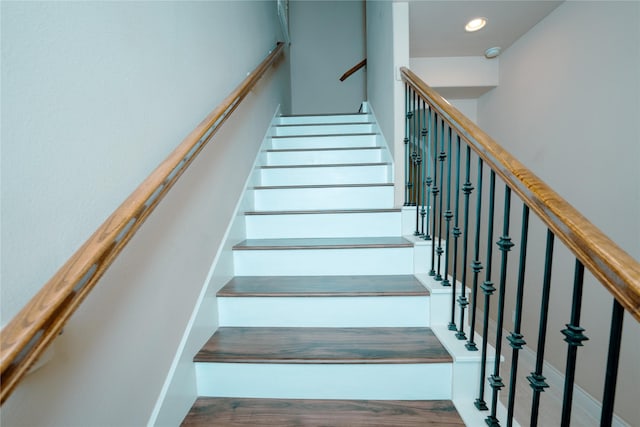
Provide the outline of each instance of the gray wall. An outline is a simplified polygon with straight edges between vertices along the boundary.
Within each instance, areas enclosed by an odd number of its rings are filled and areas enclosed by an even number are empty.
[[[634,257],[640,260],[640,134],[640,2],[565,2],[507,50],[500,58],[500,82],[498,87],[480,98],[478,104],[478,124]],[[582,323],[590,340],[578,352],[578,384],[597,399],[601,400],[612,298],[591,276],[587,274],[583,307]],[[569,301],[571,294],[573,260],[566,250],[558,249],[556,253],[547,358],[559,370],[564,371],[566,347],[559,332],[569,320]],[[640,381],[640,325],[627,315],[624,333],[616,411],[632,425],[640,425],[640,410],[637,404],[637,385]],[[524,335],[529,345],[535,347],[541,283],[544,228],[534,223],[529,252],[531,269],[528,273]],[[512,215],[513,221],[521,215],[519,206]],[[513,227],[514,238],[520,228]]]
[[[356,113],[365,98],[366,71],[362,69],[343,82],[338,81],[341,75],[365,58],[364,17],[364,4],[363,0],[335,1],[301,1],[291,0],[289,9],[291,48],[292,109],[294,114],[317,113]]]
[[[275,2],[1,2],[2,13],[2,325],[8,321],[127,196],[221,100],[267,55],[281,37]],[[270,120],[280,105],[288,112],[290,84],[286,64],[281,64],[279,71],[255,89],[155,211],[66,326],[64,334],[55,341],[52,360],[27,378],[2,407],[1,424],[8,426],[146,425],[194,306],[211,268]]]
[[[402,165],[404,146],[402,142],[404,137],[404,101],[404,83],[397,78],[400,67],[409,65],[409,24],[408,6],[407,2],[396,2],[368,1],[366,5],[367,21],[367,91],[367,100],[376,116],[383,135],[395,160],[394,176],[395,188],[395,206],[401,206],[404,202],[404,169]]]

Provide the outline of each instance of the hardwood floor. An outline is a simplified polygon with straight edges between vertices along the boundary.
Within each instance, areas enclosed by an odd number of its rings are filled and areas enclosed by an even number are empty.
[[[429,328],[413,327],[401,328],[262,328],[220,327],[194,358],[194,362],[261,363],[302,363],[347,364],[385,363],[451,363],[452,358]]]
[[[425,426],[465,426],[451,401],[434,400],[430,401],[309,400],[255,399],[223,398],[199,398],[181,425],[184,427],[223,426],[235,427],[250,426],[297,426],[318,427],[322,426],[343,427],[380,427],[387,426],[402,427]]]
[[[427,296],[430,292],[412,275],[380,276],[252,276],[236,277],[231,280],[218,292],[217,296],[222,297],[294,297],[298,296],[302,297],[353,296]]]

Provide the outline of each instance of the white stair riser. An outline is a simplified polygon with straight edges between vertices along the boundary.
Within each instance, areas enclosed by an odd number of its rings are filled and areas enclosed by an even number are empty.
[[[377,135],[373,134],[359,134],[346,136],[342,135],[324,136],[315,136],[277,137],[271,138],[271,145],[272,149],[305,149],[342,148],[365,147],[373,147],[377,146]]]
[[[234,267],[236,276],[313,275],[378,275],[413,274],[413,248],[375,248],[353,249],[312,249],[290,250],[234,250]]]
[[[382,150],[379,148],[370,148],[367,149],[329,150],[299,151],[290,151],[268,152],[266,155],[266,164],[272,166],[298,165],[305,164],[310,165],[333,164],[372,163],[381,161],[382,157]]]
[[[323,237],[365,237],[400,236],[400,212],[368,212],[366,213],[301,214],[255,215],[246,215],[245,220],[247,238],[253,239],[264,238],[300,238]]]
[[[368,186],[364,187],[337,187],[303,188],[254,189],[254,209],[262,211],[285,210],[347,209],[363,209],[392,208],[394,201],[393,186]]]
[[[364,297],[218,297],[220,326],[241,327],[429,327],[429,296],[371,296]]]
[[[350,123],[348,124],[329,124],[307,125],[297,125],[277,126],[273,128],[273,136],[287,136],[310,135],[340,135],[345,134],[368,133],[373,132],[373,124],[362,123],[354,124]]]
[[[239,363],[196,363],[196,375],[198,379],[198,395],[216,397],[292,398],[309,399],[377,399],[400,400],[438,400],[451,398],[451,383],[452,371],[451,364],[444,363],[430,364],[265,364]]]
[[[313,124],[345,123],[370,123],[373,119],[371,115],[367,114],[346,114],[344,115],[317,115],[295,116],[283,116],[275,119],[274,123],[278,125]]]
[[[388,182],[389,172],[389,166],[385,164],[380,165],[347,166],[329,167],[305,167],[261,168],[261,183],[265,186],[292,185],[317,185],[375,183],[384,183]]]

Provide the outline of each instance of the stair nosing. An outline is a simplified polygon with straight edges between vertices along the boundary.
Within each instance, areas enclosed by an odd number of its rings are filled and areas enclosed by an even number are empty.
[[[245,251],[268,250],[310,250],[319,249],[323,250],[328,249],[368,249],[391,248],[413,248],[414,243],[402,237],[398,237],[398,241],[392,242],[386,242],[383,240],[391,240],[386,237],[372,237],[370,238],[296,238],[272,239],[246,239],[233,246],[232,250]]]
[[[277,118],[287,118],[291,117],[295,118],[304,117],[315,117],[338,116],[366,116],[371,114],[367,113],[356,112],[356,113],[351,112],[349,113],[323,113],[301,114],[281,115]]]
[[[215,295],[220,298],[253,298],[257,297],[264,298],[301,298],[310,297],[308,298],[321,297],[325,298],[334,297],[347,297],[351,298],[364,297],[397,297],[401,296],[412,297],[417,296],[422,297],[429,296],[428,290],[425,289],[425,292],[393,292],[389,291],[373,292],[360,291],[348,292],[300,292],[255,292],[239,293],[220,291]]]
[[[355,167],[388,166],[392,164],[388,162],[372,162],[370,163],[350,163],[328,164],[306,164],[284,165],[274,165],[260,166],[259,169],[284,169],[307,168],[318,168],[341,167]]]
[[[361,184],[322,184],[300,185],[269,186],[254,186],[253,189],[256,190],[285,189],[292,189],[315,188],[337,188],[368,187],[392,187],[395,185],[392,183],[363,183]]]
[[[341,122],[319,123],[309,123],[287,124],[276,124],[272,127],[278,128],[279,127],[301,127],[324,126],[339,126],[362,125],[374,125],[375,122],[368,121],[370,122]]]
[[[399,213],[403,210],[399,208],[381,208],[377,209],[350,209],[306,210],[273,211],[247,211],[243,214],[249,216],[272,215],[294,215],[317,214],[346,214],[369,213]]]
[[[383,275],[381,276],[240,276],[232,278],[216,293],[218,297],[234,298],[255,297],[284,297],[288,298],[339,297],[395,297],[399,296],[414,297],[423,297],[431,295],[428,290],[414,275]]]
[[[297,152],[302,152],[325,151],[335,151],[358,150],[380,150],[383,148],[380,146],[358,146],[354,147],[337,147],[315,148],[311,148],[277,149],[268,149],[263,151],[270,153]]]
[[[271,136],[272,139],[277,138],[313,138],[332,137],[355,136],[375,136],[379,134],[375,132],[367,132],[365,133],[348,133],[328,134],[324,134],[308,135],[304,134],[300,135],[275,135]]]

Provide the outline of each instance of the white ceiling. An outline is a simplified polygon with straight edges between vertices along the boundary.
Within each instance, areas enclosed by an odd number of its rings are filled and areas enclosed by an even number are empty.
[[[410,26],[410,57],[482,56],[487,48],[495,46],[501,47],[503,51],[563,2],[561,1],[539,0],[468,1],[450,0],[439,1],[433,0],[411,0],[409,4]],[[479,16],[487,18],[488,22],[484,28],[474,33],[465,33],[464,26],[469,20]]]

